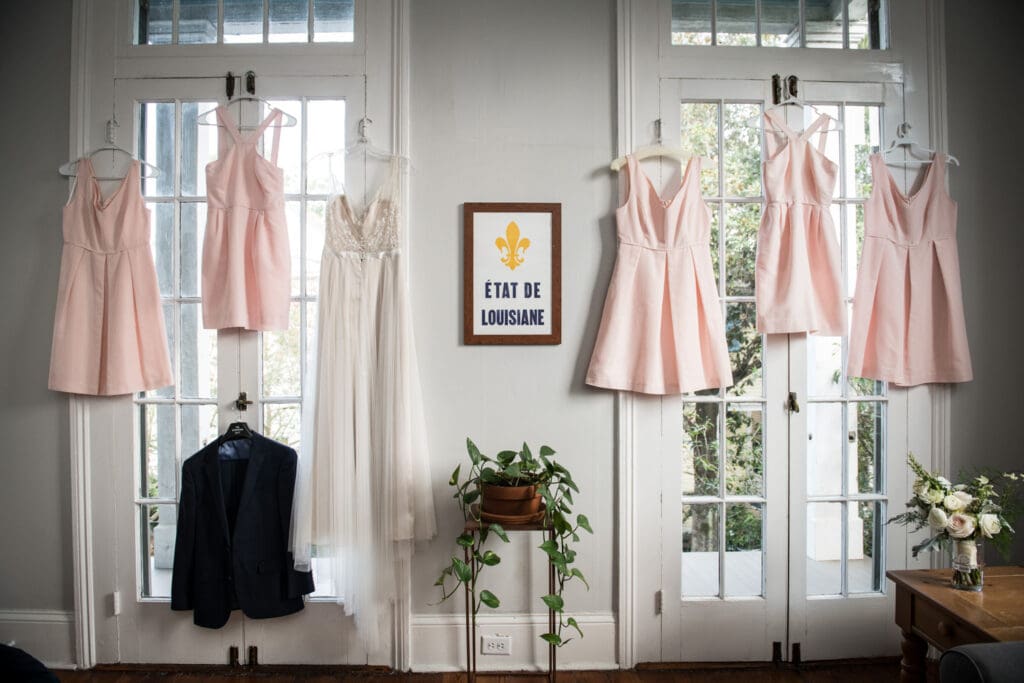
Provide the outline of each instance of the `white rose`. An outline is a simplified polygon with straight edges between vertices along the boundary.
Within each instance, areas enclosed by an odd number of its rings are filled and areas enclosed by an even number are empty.
[[[944,489],[949,490],[952,486],[951,482],[944,477],[940,476],[936,479]]]
[[[960,513],[954,513],[949,517],[948,526],[948,532],[951,537],[959,539],[969,538],[975,532],[976,526],[976,522],[973,517]]]
[[[966,503],[959,497],[953,494],[951,494],[944,497],[943,502],[944,507],[951,512],[955,512],[963,509],[966,507]]]
[[[933,505],[938,504],[942,502],[944,498],[944,494],[941,490],[937,489],[929,489],[926,494],[924,500],[928,503]]]
[[[942,508],[938,507],[932,507],[928,516],[928,522],[929,526],[938,531],[945,529],[948,523],[948,517]]]
[[[978,525],[981,531],[984,536],[990,538],[1001,532],[1001,524],[997,515],[988,513],[979,516],[978,521]]]
[[[973,502],[974,498],[972,495],[963,490],[956,490],[952,495],[958,498],[963,502],[965,507],[969,505]]]

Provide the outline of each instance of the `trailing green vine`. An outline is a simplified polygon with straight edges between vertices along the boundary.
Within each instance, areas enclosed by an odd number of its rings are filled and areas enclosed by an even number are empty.
[[[462,463],[456,467],[448,482],[455,490],[453,495],[465,519],[477,522],[479,533],[463,532],[456,539],[456,544],[476,560],[477,570],[475,577],[470,563],[454,555],[434,583],[441,588],[443,602],[455,594],[462,585],[468,588],[474,619],[481,607],[497,608],[500,604],[500,598],[489,590],[476,591],[483,568],[499,564],[502,558],[493,550],[483,548],[492,533],[505,543],[510,542],[506,531],[500,524],[482,521],[478,504],[483,484],[511,486],[535,485],[545,504],[544,525],[554,531],[554,540],[548,538],[539,546],[555,568],[555,592],[542,596],[543,603],[558,615],[556,630],[539,636],[547,642],[559,647],[571,641],[572,637],[562,637],[567,629],[574,629],[582,638],[583,632],[575,618],[565,616],[564,590],[568,583],[577,579],[589,589],[585,576],[574,564],[577,554],[572,544],[580,541],[580,531],[593,532],[586,515],[578,514],[573,518],[574,493],[580,492],[570,472],[553,458],[555,451],[544,444],[536,458],[526,443],[517,451],[509,450],[501,451],[493,458],[481,453],[471,439],[467,438],[467,451],[470,461],[469,473],[462,479]]]

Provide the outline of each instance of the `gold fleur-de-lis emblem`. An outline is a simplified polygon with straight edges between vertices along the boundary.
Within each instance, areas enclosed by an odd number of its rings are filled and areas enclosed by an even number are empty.
[[[513,221],[508,224],[506,230],[505,237],[498,237],[495,243],[501,255],[501,262],[511,270],[515,270],[518,266],[522,265],[525,259],[525,251],[530,245],[530,240],[524,237],[520,238],[520,231],[517,223]]]

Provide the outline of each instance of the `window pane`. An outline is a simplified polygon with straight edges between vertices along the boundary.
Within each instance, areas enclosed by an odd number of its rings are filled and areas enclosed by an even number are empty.
[[[296,125],[281,127],[277,165],[284,171],[284,190],[286,194],[297,194],[301,192],[301,151],[302,129],[302,102],[297,100],[273,100],[274,107],[296,118]],[[269,125],[263,134],[263,154],[269,161],[273,148],[273,140],[276,128]],[[264,116],[269,113],[265,111]]]
[[[781,47],[800,47],[800,23],[799,0],[774,0],[770,2],[761,2],[761,42],[762,46]]]
[[[174,304],[164,301],[162,304],[162,311],[164,318],[164,326],[172,369],[172,377],[174,376],[175,366],[175,341]],[[154,397],[169,398],[174,396],[175,388],[173,384],[172,386],[163,387],[145,392],[141,395],[147,397]]]
[[[224,0],[224,43],[256,43],[263,42],[263,0]]]
[[[883,503],[879,501],[848,502],[848,517],[850,521],[850,536],[847,565],[848,579],[848,592],[853,593],[881,592],[882,588],[882,550],[884,546],[884,518]]]
[[[142,558],[142,588],[141,592],[143,597],[170,597],[171,580],[176,531],[177,506],[170,504],[159,505],[139,505]]]
[[[728,391],[729,395],[746,396],[763,396],[763,336],[756,331],[755,302],[742,302],[726,304],[726,335],[734,384]]]
[[[718,419],[721,403],[684,403],[682,407],[683,411],[683,484],[682,491],[684,495],[717,495],[719,491],[718,482],[719,458],[718,435]]]
[[[671,43],[675,45],[712,45],[711,22],[711,0],[672,0]]]
[[[843,48],[842,2],[807,2],[805,11],[806,39],[806,47],[811,48],[830,48],[839,49]]]
[[[680,112],[681,131],[680,146],[691,156],[705,156],[713,161],[702,166],[701,186],[702,192],[705,196],[719,196],[718,169],[718,104],[713,102],[682,102]]]
[[[757,237],[761,216],[761,205],[758,203],[726,204],[726,264],[727,296],[754,296],[754,277],[757,243]]]
[[[142,469],[144,476],[139,494],[139,498],[164,498],[169,499],[177,497],[177,470],[175,452],[175,406],[164,404],[139,404]]]
[[[741,404],[729,403],[726,412],[726,436],[727,458],[726,489],[728,495],[763,495],[763,412],[761,404]]]
[[[269,438],[298,450],[300,444],[301,422],[299,404],[285,404],[269,403],[264,405],[264,417],[263,434]]]
[[[888,47],[887,40],[887,30],[883,23],[883,19],[886,15],[887,0],[847,0],[849,20],[849,47],[855,49],[884,49]]]
[[[292,302],[289,312],[289,329],[284,331],[262,333],[263,345],[262,361],[263,371],[263,397],[284,397],[299,396],[301,392],[300,373],[300,304]]]
[[[761,142],[760,129],[747,125],[747,119],[760,117],[762,105],[745,103],[726,103],[723,114],[723,134],[725,149],[725,192],[727,196],[759,197],[761,193]]]
[[[842,468],[843,438],[842,403],[809,403],[808,409],[807,495],[838,495],[842,493]]]
[[[287,201],[285,208],[287,229],[289,236],[289,254],[291,262],[290,270],[291,296],[299,296],[302,278],[301,267],[302,256],[301,251],[301,201]]]
[[[352,42],[354,38],[354,0],[314,0],[313,4],[314,20],[314,42]]]
[[[203,202],[181,202],[180,207],[180,233],[179,237],[180,259],[180,292],[183,297],[200,297],[201,285],[201,257],[207,217],[207,204]]]
[[[175,149],[174,151],[175,137],[174,114],[175,106],[174,102],[148,102],[140,105],[139,146],[141,156],[160,170],[160,174],[154,178],[144,178],[143,183],[143,194],[147,196],[172,196],[174,189]]]
[[[847,105],[845,109],[845,121],[843,134],[845,147],[845,167],[846,196],[864,198],[871,194],[872,179],[869,156],[880,148],[880,107],[874,106]]]
[[[180,3],[179,16],[179,26],[178,43],[183,44],[208,44],[217,42],[217,33],[218,15],[217,0],[184,0]]]
[[[717,3],[716,30],[717,44],[732,46],[752,46],[756,44],[755,0],[731,0],[727,2],[721,1]]]
[[[720,257],[719,250],[721,227],[720,215],[721,217],[723,203],[719,202],[712,202],[707,204],[711,212],[710,241],[709,245],[717,292],[721,292],[722,286],[720,274]]]
[[[346,113],[345,100],[309,100],[308,105],[308,114],[307,159],[309,163],[307,173],[307,192],[315,194],[338,194],[344,181],[345,163],[345,129]]]
[[[808,351],[807,356],[808,390],[810,396],[818,398],[825,397],[838,397],[842,395],[842,338],[817,335],[807,335],[807,342]]]
[[[842,592],[841,542],[844,536],[842,532],[842,503],[809,503],[807,507],[807,555],[806,582],[808,595],[836,595]]]
[[[719,595],[719,522],[720,508],[719,504],[683,504],[682,509],[683,524],[682,553],[682,588],[681,593],[683,597],[713,597]]]
[[[305,257],[306,279],[306,296],[317,296],[319,285],[321,258],[324,246],[325,232],[325,217],[326,201],[308,201],[306,215],[306,253]]]
[[[763,539],[762,504],[739,503],[726,505],[725,593],[727,597],[750,597],[763,595]]]
[[[151,45],[164,44],[170,44],[172,39],[172,0],[139,0],[138,7],[139,31],[138,44],[147,44]]]
[[[864,236],[864,204],[847,204],[846,209],[846,225],[847,243],[846,252],[847,296],[852,298],[856,290],[856,282],[860,257],[862,251]]]
[[[269,0],[269,42],[278,42],[301,43],[308,42],[308,0]]]
[[[206,192],[206,179],[205,168],[208,163],[216,159],[218,150],[217,129],[216,125],[198,125],[198,117],[218,105],[214,102],[181,102],[182,133],[180,164],[180,191],[183,196],[204,196]]]
[[[219,432],[217,406],[210,404],[187,404],[181,406],[181,459],[184,460],[190,457],[204,446],[218,438]]]
[[[885,404],[877,401],[849,403],[848,416],[850,431],[848,438],[849,457],[856,457],[856,491],[860,493],[880,493],[882,488],[880,477],[884,464]]]
[[[151,216],[151,248],[156,269],[160,294],[163,298],[173,296],[173,262],[174,204],[166,202],[159,203],[147,203]]]
[[[217,396],[217,331],[204,329],[202,325],[201,305],[197,303],[184,303],[180,305],[181,327],[181,359],[180,388],[181,396],[187,398],[213,398]]]

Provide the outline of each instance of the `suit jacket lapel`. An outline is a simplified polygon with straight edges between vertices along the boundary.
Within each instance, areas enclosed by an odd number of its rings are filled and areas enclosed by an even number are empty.
[[[270,442],[265,438],[254,432],[252,438],[252,443],[249,462],[246,473],[239,505],[238,516],[241,517],[249,502],[253,497],[259,472],[266,455],[267,447]]]
[[[217,515],[225,540],[230,542],[225,503],[221,481],[218,450],[221,442],[217,440],[207,447],[207,452],[204,457],[204,468],[207,480],[212,494]]]

